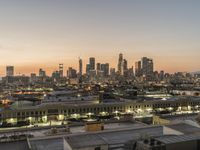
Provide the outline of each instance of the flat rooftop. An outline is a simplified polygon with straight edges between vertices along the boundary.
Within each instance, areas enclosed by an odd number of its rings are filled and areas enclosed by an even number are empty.
[[[30,150],[28,148],[28,144],[26,140],[24,141],[10,142],[0,143],[0,149],[3,150]]]
[[[36,140],[32,140],[30,141],[31,149],[32,150],[64,150],[64,139],[61,137],[57,137],[59,138],[51,138]]]
[[[18,128],[6,129],[8,130],[4,129],[6,128],[0,129],[0,137],[3,137],[5,135],[10,136],[14,134],[13,132],[17,133],[21,133],[24,132],[32,135],[37,138],[38,137],[45,137],[47,136],[47,132],[49,132],[52,127],[48,127],[50,128],[40,128],[37,130],[34,128],[30,128],[29,127],[28,132],[26,128]],[[128,122],[123,122],[109,123],[105,123],[104,126],[104,131],[109,131],[113,130],[122,129],[136,128],[148,126],[144,124],[139,122],[130,122],[126,121]],[[73,126],[74,125],[70,126],[70,134],[82,133],[85,133],[85,126],[83,125],[77,125]],[[64,132],[60,134],[69,134],[69,133]],[[60,129],[64,129],[63,127],[61,128],[57,128]]]
[[[99,132],[93,133],[85,133],[81,134],[69,135],[65,137],[66,141],[68,142],[71,147],[76,149],[83,147],[89,147],[94,145],[98,145],[94,139],[98,139],[98,143],[102,143],[104,145],[110,145],[123,144],[127,142],[128,141],[140,138],[142,135],[155,136],[162,136],[163,134],[163,127],[161,126],[149,126],[147,127],[133,128],[116,130]]]
[[[194,126],[184,123],[180,123],[176,124],[166,125],[166,127],[167,127],[180,132],[184,134],[199,134],[200,132],[200,128]]]
[[[165,144],[170,144],[189,141],[200,139],[200,135],[180,135],[176,136],[178,135],[174,135],[172,136],[163,136],[158,138],[154,138],[157,140]]]
[[[153,136],[155,137],[162,136],[163,134],[163,127],[161,126],[149,126],[145,127],[136,127],[121,129],[116,129],[105,131],[97,132],[77,133],[69,135],[53,137],[35,138],[30,140],[30,145],[31,143],[32,150],[42,150],[46,149],[51,150],[64,150],[67,142],[73,149],[84,148],[94,146],[103,145],[107,145],[111,146],[118,145],[122,145],[129,141],[130,140],[138,139],[139,138],[143,135]]]

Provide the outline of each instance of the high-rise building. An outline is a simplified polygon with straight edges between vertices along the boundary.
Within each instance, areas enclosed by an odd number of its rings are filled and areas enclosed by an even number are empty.
[[[31,73],[30,76],[30,80],[31,82],[35,82],[37,80],[37,76],[36,73]]]
[[[132,67],[127,69],[126,73],[126,77],[131,78],[134,76],[133,65]]]
[[[101,70],[101,65],[102,64],[98,63],[97,62],[96,67],[97,73],[96,71],[97,75],[98,76],[103,76],[103,72]]]
[[[32,78],[36,78],[37,77],[36,73],[31,73],[30,76]]]
[[[91,57],[89,58],[90,70],[95,70],[95,58],[94,57]]]
[[[46,72],[42,69],[40,67],[39,72],[39,77],[45,77],[46,76]]]
[[[60,78],[61,76],[60,71],[54,71],[52,74],[52,78]]]
[[[67,73],[68,78],[72,79],[70,78],[76,78],[77,76],[77,71],[71,67],[69,67]]]
[[[89,75],[90,69],[90,64],[87,64],[86,67],[86,74]]]
[[[161,70],[159,74],[159,77],[161,81],[165,78],[164,77],[165,74],[163,70]]]
[[[145,57],[143,57],[141,63],[142,68],[142,72],[143,76],[148,77],[152,77],[153,75],[154,70],[153,61],[152,59]]]
[[[6,76],[14,76],[14,66],[7,66],[6,69]]]
[[[59,64],[59,73],[60,75],[58,76],[63,77],[63,64]]]
[[[115,68],[110,68],[110,76],[113,77],[115,76]]]
[[[89,74],[90,79],[95,78],[97,74],[96,70],[91,70],[90,69]]]
[[[97,63],[96,67],[97,71],[101,70],[101,64],[99,63]]]
[[[128,68],[128,63],[126,59],[124,59],[123,62],[123,73],[126,77],[127,76]]]
[[[128,70],[128,63],[126,59],[124,59],[123,62],[123,69],[124,71]]]
[[[105,76],[109,76],[109,70],[110,72],[109,68],[110,69],[109,67],[109,63],[106,63],[105,65],[104,74]]]
[[[106,77],[107,76],[109,76],[109,64],[107,63],[103,64],[101,64],[101,71],[103,71],[103,75]]]
[[[124,68],[123,63],[123,54],[121,53],[119,54],[118,65],[118,71],[119,75],[123,75],[123,66]]]
[[[135,61],[135,75],[136,77],[140,77],[142,74],[141,61],[137,61],[136,63]]]
[[[83,60],[79,58],[79,75],[82,76],[83,65],[82,61]]]

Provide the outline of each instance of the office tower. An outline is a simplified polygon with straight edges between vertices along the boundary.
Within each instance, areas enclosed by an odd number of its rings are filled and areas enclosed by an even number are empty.
[[[86,67],[86,74],[89,75],[90,69],[90,64],[87,64]]]
[[[6,76],[14,76],[14,66],[7,66],[6,69]]]
[[[123,63],[123,54],[121,53],[119,54],[118,65],[118,71],[119,75],[123,75],[123,66],[124,68]]]
[[[154,71],[153,74],[154,80],[157,80],[155,81],[159,80],[159,75],[158,71]]]
[[[76,78],[77,76],[77,71],[71,67],[69,67],[67,73],[68,78]]]
[[[105,76],[109,76],[109,63],[106,63],[105,65],[104,74]]]
[[[97,73],[96,71],[97,75],[98,76],[103,76],[103,74],[101,70],[101,65],[102,64],[98,63],[96,65]]]
[[[115,68],[110,68],[110,76],[113,77],[114,77],[116,73],[115,72]]]
[[[128,70],[128,63],[126,59],[124,59],[123,62],[123,75],[126,76],[127,76]]]
[[[153,74],[153,68],[154,70],[153,65],[153,60],[149,58],[145,57],[143,57],[141,62],[142,70],[142,74],[146,77],[150,77],[151,76],[152,78]]]
[[[95,78],[97,74],[95,73],[97,73],[96,70],[91,70],[90,69],[89,74],[90,79]]]
[[[164,76],[165,74],[163,70],[161,72],[160,70],[159,77],[161,81],[164,80]]]
[[[128,63],[126,59],[124,59],[123,62],[123,69],[124,71],[128,70]]]
[[[35,82],[37,80],[37,76],[36,73],[31,73],[30,76],[30,80],[31,82]]]
[[[82,72],[83,66],[82,59],[79,58],[79,75],[82,76]]]
[[[39,72],[39,77],[45,77],[46,76],[46,72],[42,69],[40,67]]]
[[[61,76],[60,71],[54,71],[52,74],[52,78],[60,78]]]
[[[59,64],[59,73],[60,75],[58,76],[63,77],[63,64]]]
[[[101,64],[99,63],[97,63],[96,67],[97,65],[96,69],[97,67],[97,71],[101,70]]]
[[[31,73],[30,76],[32,78],[36,78],[37,77],[36,73]]]
[[[129,73],[132,75],[130,76],[134,76],[134,69],[133,65],[130,69],[129,67]]]
[[[101,64],[101,71],[103,71],[103,75],[106,77],[107,76],[109,76],[109,64],[107,63],[103,64]]]
[[[127,76],[125,77],[132,78],[134,75],[133,66],[130,68],[128,68],[125,75]]]
[[[94,57],[91,57],[89,58],[90,70],[95,70],[95,58]]]
[[[136,77],[140,77],[142,74],[141,61],[137,61],[136,63],[135,61],[135,75]]]

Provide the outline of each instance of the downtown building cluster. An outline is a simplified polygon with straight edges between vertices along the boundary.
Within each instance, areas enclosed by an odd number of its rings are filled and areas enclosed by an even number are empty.
[[[84,66],[83,60],[79,57],[78,65],[78,69],[73,68],[69,66],[65,74],[64,64],[59,64],[58,66],[58,70],[57,70],[53,72],[52,73],[50,77],[57,79],[61,78],[76,79],[80,81],[84,80],[91,81],[97,80],[112,79],[132,79],[137,78],[137,80],[142,81],[148,81],[163,80],[165,76],[169,76],[169,74],[165,74],[164,71],[154,71],[154,64],[153,59],[145,57],[142,57],[141,60],[135,62],[135,66],[128,67],[128,60],[124,57],[122,53],[119,54],[118,63],[116,64],[117,68],[110,67],[109,63],[96,62],[96,60],[94,57],[90,57],[88,63]],[[41,68],[40,67],[38,74],[38,75],[35,73],[31,73],[31,78],[41,77],[45,77],[44,78],[48,76],[45,70]],[[6,69],[6,77],[11,77],[15,76],[14,71],[14,66],[7,66]]]
[[[176,127],[169,118],[176,119],[180,117],[180,120],[190,115],[195,124],[200,123],[200,121],[194,119],[200,112],[200,75],[194,75],[182,72],[171,74],[164,73],[164,71],[158,72],[154,70],[154,60],[143,56],[134,66],[128,67],[128,61],[124,58],[123,54],[119,54],[117,68],[111,68],[109,63],[96,62],[95,57],[90,57],[85,67],[81,58],[78,62],[78,70],[70,67],[65,72],[63,63],[58,65],[58,70],[53,72],[51,76],[48,76],[45,70],[41,68],[38,74],[32,72],[31,76],[15,75],[14,66],[8,66],[6,69],[6,75],[0,82],[0,128],[6,132],[7,136],[0,137],[0,149],[1,147],[1,142],[14,142],[18,142],[23,139],[22,145],[28,143],[29,147],[25,150],[52,149],[64,145],[68,145],[69,150],[87,150],[85,149],[100,150],[120,149],[129,150],[131,149],[138,150],[164,149],[169,150],[176,144],[180,149],[190,149],[183,144],[190,141],[190,146],[195,150],[199,150],[199,135],[192,137],[192,142],[190,135],[180,135],[180,131],[175,135],[167,137],[165,133],[175,131]],[[184,123],[180,123],[178,128],[190,128],[187,130],[194,130],[193,134],[200,133],[200,128],[195,128]],[[19,136],[16,137],[17,134],[11,135],[6,130],[11,131],[14,127]],[[44,140],[39,139],[42,133]],[[22,134],[24,130],[28,134]],[[80,126],[77,131],[77,125],[81,125]],[[94,139],[102,142],[100,144]],[[173,150],[179,149],[176,146]],[[23,150],[21,146],[18,150]],[[80,130],[80,127],[86,131]],[[59,136],[60,142],[57,141]]]
[[[173,74],[165,73],[163,70],[159,71],[155,71],[154,63],[153,59],[146,57],[142,57],[141,60],[136,61],[134,66],[130,65],[127,60],[120,52],[116,66],[116,68],[111,67],[109,63],[97,62],[95,57],[89,57],[88,62],[84,62],[80,57],[77,64],[77,69],[70,67],[66,69],[63,63],[58,64],[58,70],[51,72],[53,73],[49,76],[43,68],[40,68],[38,73],[31,73],[30,76],[22,75],[16,75],[14,66],[6,66],[6,76],[2,78],[2,82],[8,84],[8,83],[13,84],[13,83],[20,84],[30,84],[28,83],[37,84],[41,84],[46,86],[51,85],[55,83],[59,83],[63,84],[67,83],[71,84],[94,83],[103,83],[107,82],[112,83],[121,82],[144,83],[158,83],[163,84],[167,83],[171,84],[172,83],[177,84],[188,83],[193,84],[199,78],[200,74],[193,74],[186,72],[178,72]]]

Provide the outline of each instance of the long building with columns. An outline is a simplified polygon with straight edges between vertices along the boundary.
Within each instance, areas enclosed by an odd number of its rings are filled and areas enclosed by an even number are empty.
[[[0,110],[0,121],[13,122],[29,120],[31,122],[46,122],[53,118],[53,119],[61,121],[74,116],[89,115],[93,114],[94,115],[113,115],[117,113],[122,113],[120,114],[129,113],[135,114],[144,113],[152,113],[156,111],[168,110],[176,112],[185,111],[191,112],[196,111],[198,112],[200,104],[200,98],[196,97],[179,97],[169,100],[146,100],[140,101],[124,99],[107,101],[108,102],[99,102],[98,100],[86,101],[81,100],[79,101],[75,101],[65,102],[61,101],[53,102],[44,102],[40,104],[33,106],[24,106],[12,108],[12,107],[8,108],[4,108]]]

